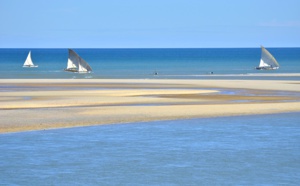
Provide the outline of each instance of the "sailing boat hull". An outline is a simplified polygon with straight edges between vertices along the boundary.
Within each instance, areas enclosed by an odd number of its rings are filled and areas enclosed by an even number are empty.
[[[76,68],[70,68],[69,69],[65,69],[63,70],[67,72],[71,72],[84,73],[91,73],[91,71],[78,71],[78,69]]]
[[[280,68],[278,67],[257,67],[254,69],[259,70],[275,70]]]
[[[38,65],[23,65],[24,68],[34,68],[38,67]]]
[[[78,72],[78,69],[76,68],[69,68],[67,69],[68,68],[64,69],[64,71],[71,72]]]

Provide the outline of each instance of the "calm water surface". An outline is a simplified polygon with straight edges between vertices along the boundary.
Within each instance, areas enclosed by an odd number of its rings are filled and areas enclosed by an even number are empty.
[[[29,78],[34,79],[57,78],[64,78],[68,79],[75,78],[97,78],[101,79],[114,78],[147,78],[198,79],[233,79],[237,77],[216,77],[209,74],[212,72],[216,75],[231,75],[260,74],[265,73],[269,74],[284,73],[300,73],[300,48],[267,48],[274,56],[280,64],[280,69],[273,71],[259,71],[254,69],[259,63],[261,55],[261,48],[194,48],[190,49],[186,49],[74,49],[79,55],[89,63],[93,70],[93,73],[87,74],[70,73],[62,71],[67,66],[68,53],[67,49],[0,49],[0,78]],[[24,62],[30,50],[32,53],[32,59],[35,64],[40,66],[37,68],[22,68]],[[263,79],[290,79],[292,78],[280,77],[263,77]],[[237,78],[248,79],[260,79],[256,77],[241,76]],[[158,76],[154,76],[154,71],[158,71]],[[299,80],[300,78],[293,78]]]
[[[0,134],[0,185],[298,185],[300,181],[300,126],[299,113],[289,113],[274,115],[263,115],[201,119],[151,122],[62,129],[4,134]]]

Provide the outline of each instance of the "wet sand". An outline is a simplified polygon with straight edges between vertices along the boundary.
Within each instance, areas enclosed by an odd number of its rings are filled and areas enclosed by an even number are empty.
[[[120,79],[103,80],[101,79],[66,79],[62,80],[56,79],[0,79],[0,133],[59,128],[83,126],[106,124],[162,120],[197,118],[206,117],[231,116],[257,114],[278,113],[300,111],[300,81],[292,81],[230,80],[178,80]]]

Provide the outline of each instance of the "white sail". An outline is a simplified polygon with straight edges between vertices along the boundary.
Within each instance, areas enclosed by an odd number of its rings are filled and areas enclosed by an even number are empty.
[[[87,72],[92,71],[91,67],[89,65],[86,61],[81,58],[80,57],[79,69],[78,67],[78,72]]]
[[[78,72],[84,73],[89,72],[93,71],[92,70],[88,63],[84,60],[75,52],[73,50],[69,49],[69,55],[68,59],[67,68],[66,67],[65,71]]]
[[[33,62],[31,58],[31,51],[29,51],[28,55],[23,65],[23,67],[38,67],[38,66],[33,64]]]
[[[262,46],[261,47],[261,57],[259,67],[255,68],[258,69],[263,69],[267,70],[270,69],[272,70],[277,69],[279,68],[279,64],[276,59],[272,56],[272,54]]]
[[[69,49],[69,54],[67,66],[67,69],[72,69],[76,68],[77,70],[79,62],[79,57],[73,50]]]

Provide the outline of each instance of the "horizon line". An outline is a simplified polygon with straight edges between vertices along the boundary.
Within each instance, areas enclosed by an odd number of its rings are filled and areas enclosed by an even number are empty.
[[[258,48],[262,48],[259,46],[257,47],[100,47],[102,48],[98,47],[56,47],[58,48],[52,47],[0,47],[0,49],[241,49]],[[300,46],[296,47],[285,47],[287,46],[281,47],[269,47],[263,46],[266,48],[300,48]]]

